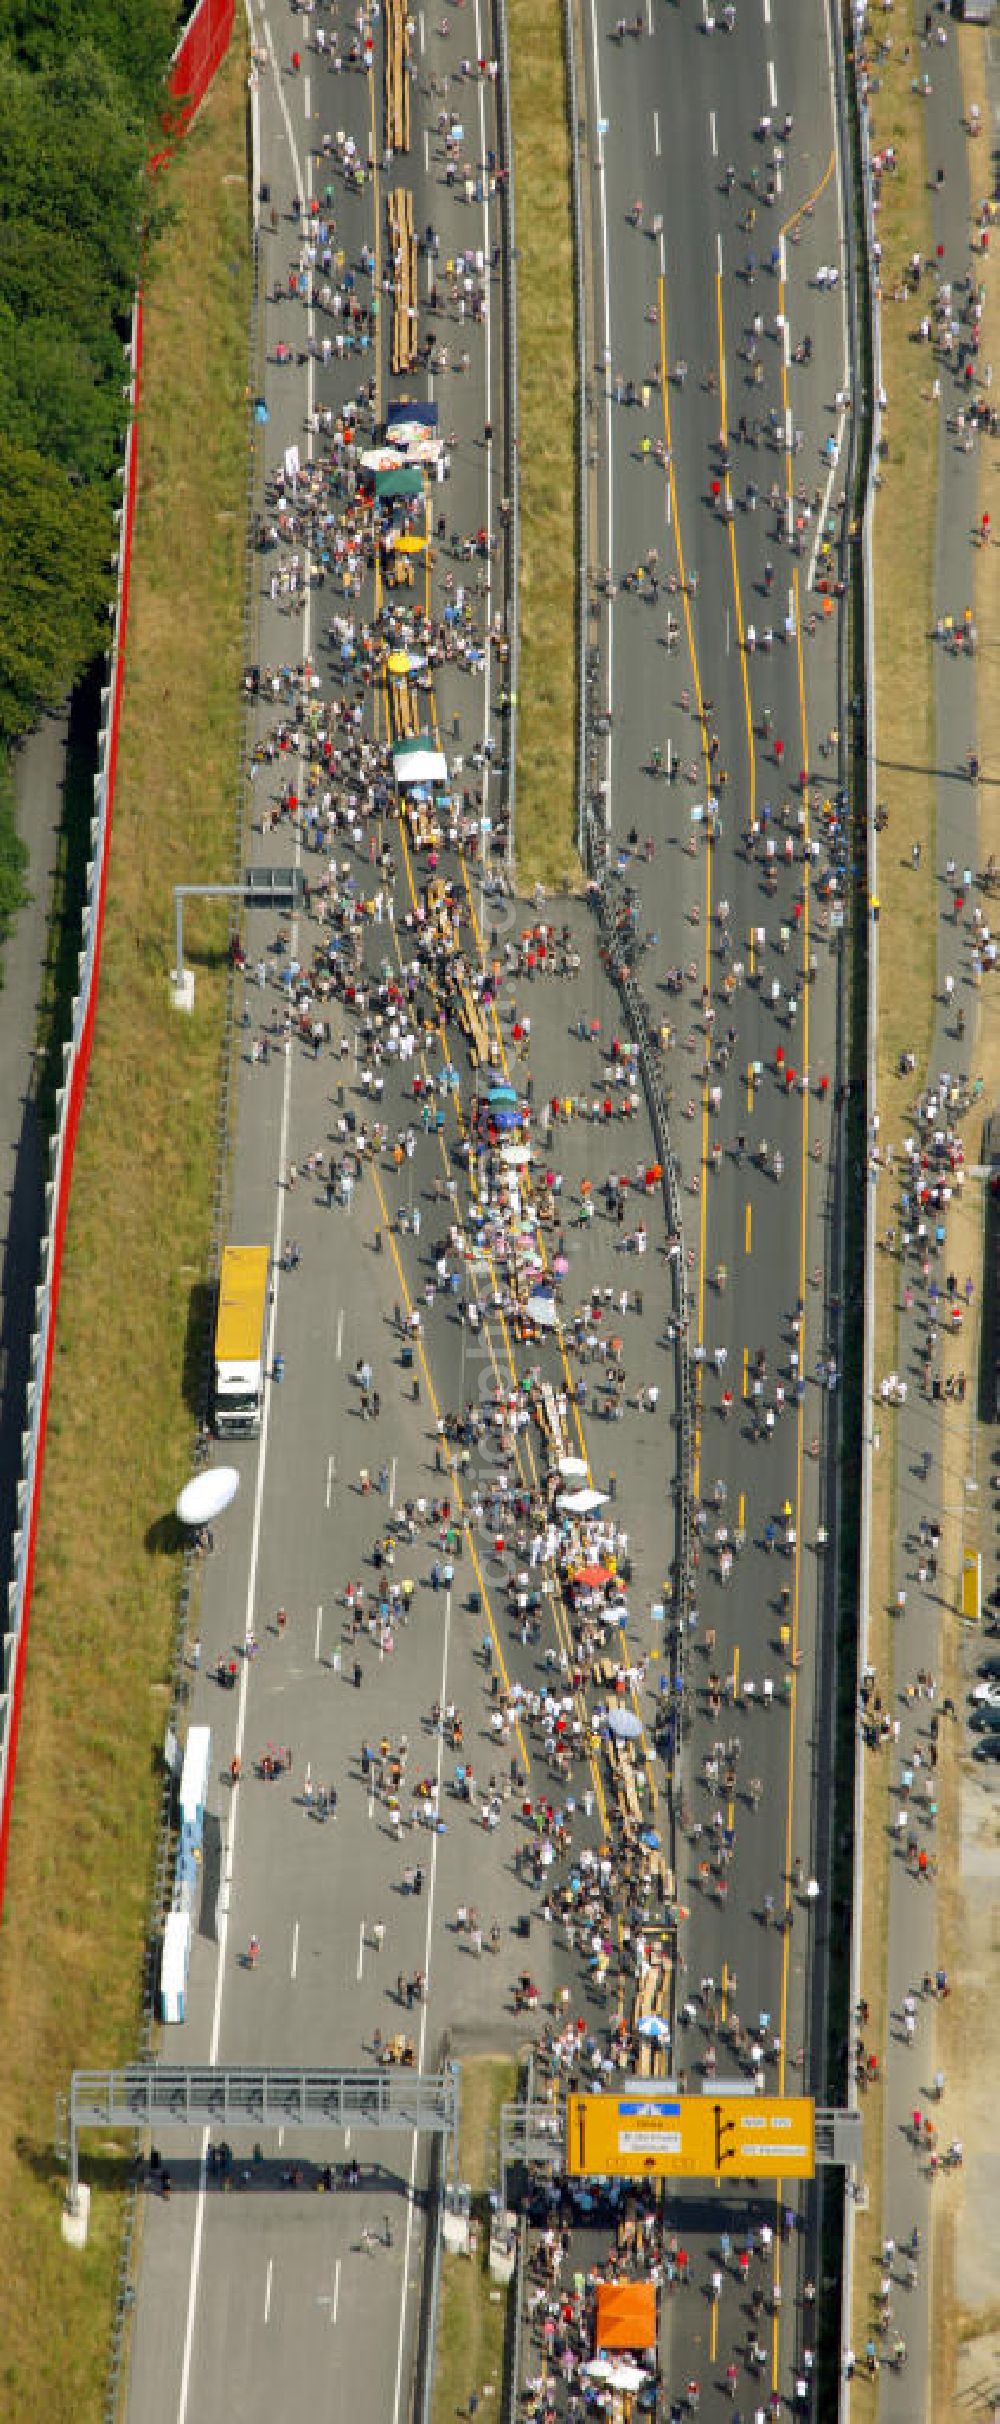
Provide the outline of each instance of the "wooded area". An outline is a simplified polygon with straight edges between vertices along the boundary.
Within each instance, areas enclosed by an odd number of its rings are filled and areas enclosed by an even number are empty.
[[[48,0],[44,10],[20,0],[0,0],[0,561],[4,595],[0,629],[0,752],[6,753],[45,708],[59,702],[106,639],[115,539],[113,512],[122,492],[114,473],[122,461],[128,372],[124,356],[142,243],[155,200],[144,173],[165,96],[165,76],[180,17],[173,0]]]

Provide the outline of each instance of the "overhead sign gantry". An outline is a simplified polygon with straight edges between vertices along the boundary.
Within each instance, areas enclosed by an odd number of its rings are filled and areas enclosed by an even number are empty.
[[[743,2179],[813,2178],[816,2166],[815,2101],[810,2097],[770,2097],[756,2094],[742,2083],[716,2083],[703,2095],[680,2094],[667,2083],[635,2080],[609,2093],[568,2095],[566,2102],[566,2170],[571,2176],[658,2179],[675,2177]]]

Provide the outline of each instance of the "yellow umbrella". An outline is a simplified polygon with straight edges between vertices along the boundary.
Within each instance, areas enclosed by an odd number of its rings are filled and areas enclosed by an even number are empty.
[[[424,537],[408,534],[398,534],[394,534],[394,545],[397,551],[415,554],[423,551],[427,543]]]
[[[390,674],[397,675],[405,675],[409,670],[409,657],[406,652],[397,650],[390,654],[387,661]]]

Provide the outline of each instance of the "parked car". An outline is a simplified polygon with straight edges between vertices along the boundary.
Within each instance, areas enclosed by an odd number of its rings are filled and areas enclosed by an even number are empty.
[[[981,1706],[1000,1707],[1000,1679],[988,1678],[978,1682],[972,1689],[970,1697],[975,1704]]]
[[[975,1708],[970,1720],[971,1728],[978,1732],[1000,1730],[1000,1707],[987,1705]]]
[[[982,1659],[979,1663],[977,1671],[979,1676],[987,1680],[1000,1682],[1000,1654],[994,1653]]]
[[[973,1759],[984,1764],[1000,1763],[1000,1734],[992,1732],[983,1739],[976,1743],[973,1749]]]

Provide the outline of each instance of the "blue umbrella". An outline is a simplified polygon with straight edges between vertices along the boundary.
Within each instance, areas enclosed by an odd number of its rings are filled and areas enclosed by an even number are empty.
[[[490,1089],[488,1098],[490,1103],[507,1103],[516,1104],[517,1100],[516,1090],[507,1083],[501,1083]]]
[[[643,1831],[640,1838],[641,1843],[644,1847],[655,1850],[660,1848],[661,1840],[657,1832],[651,1829]]]
[[[669,2041],[670,2031],[668,2023],[657,2014],[649,2014],[638,2023],[638,2034],[643,2037],[661,2043]]]

